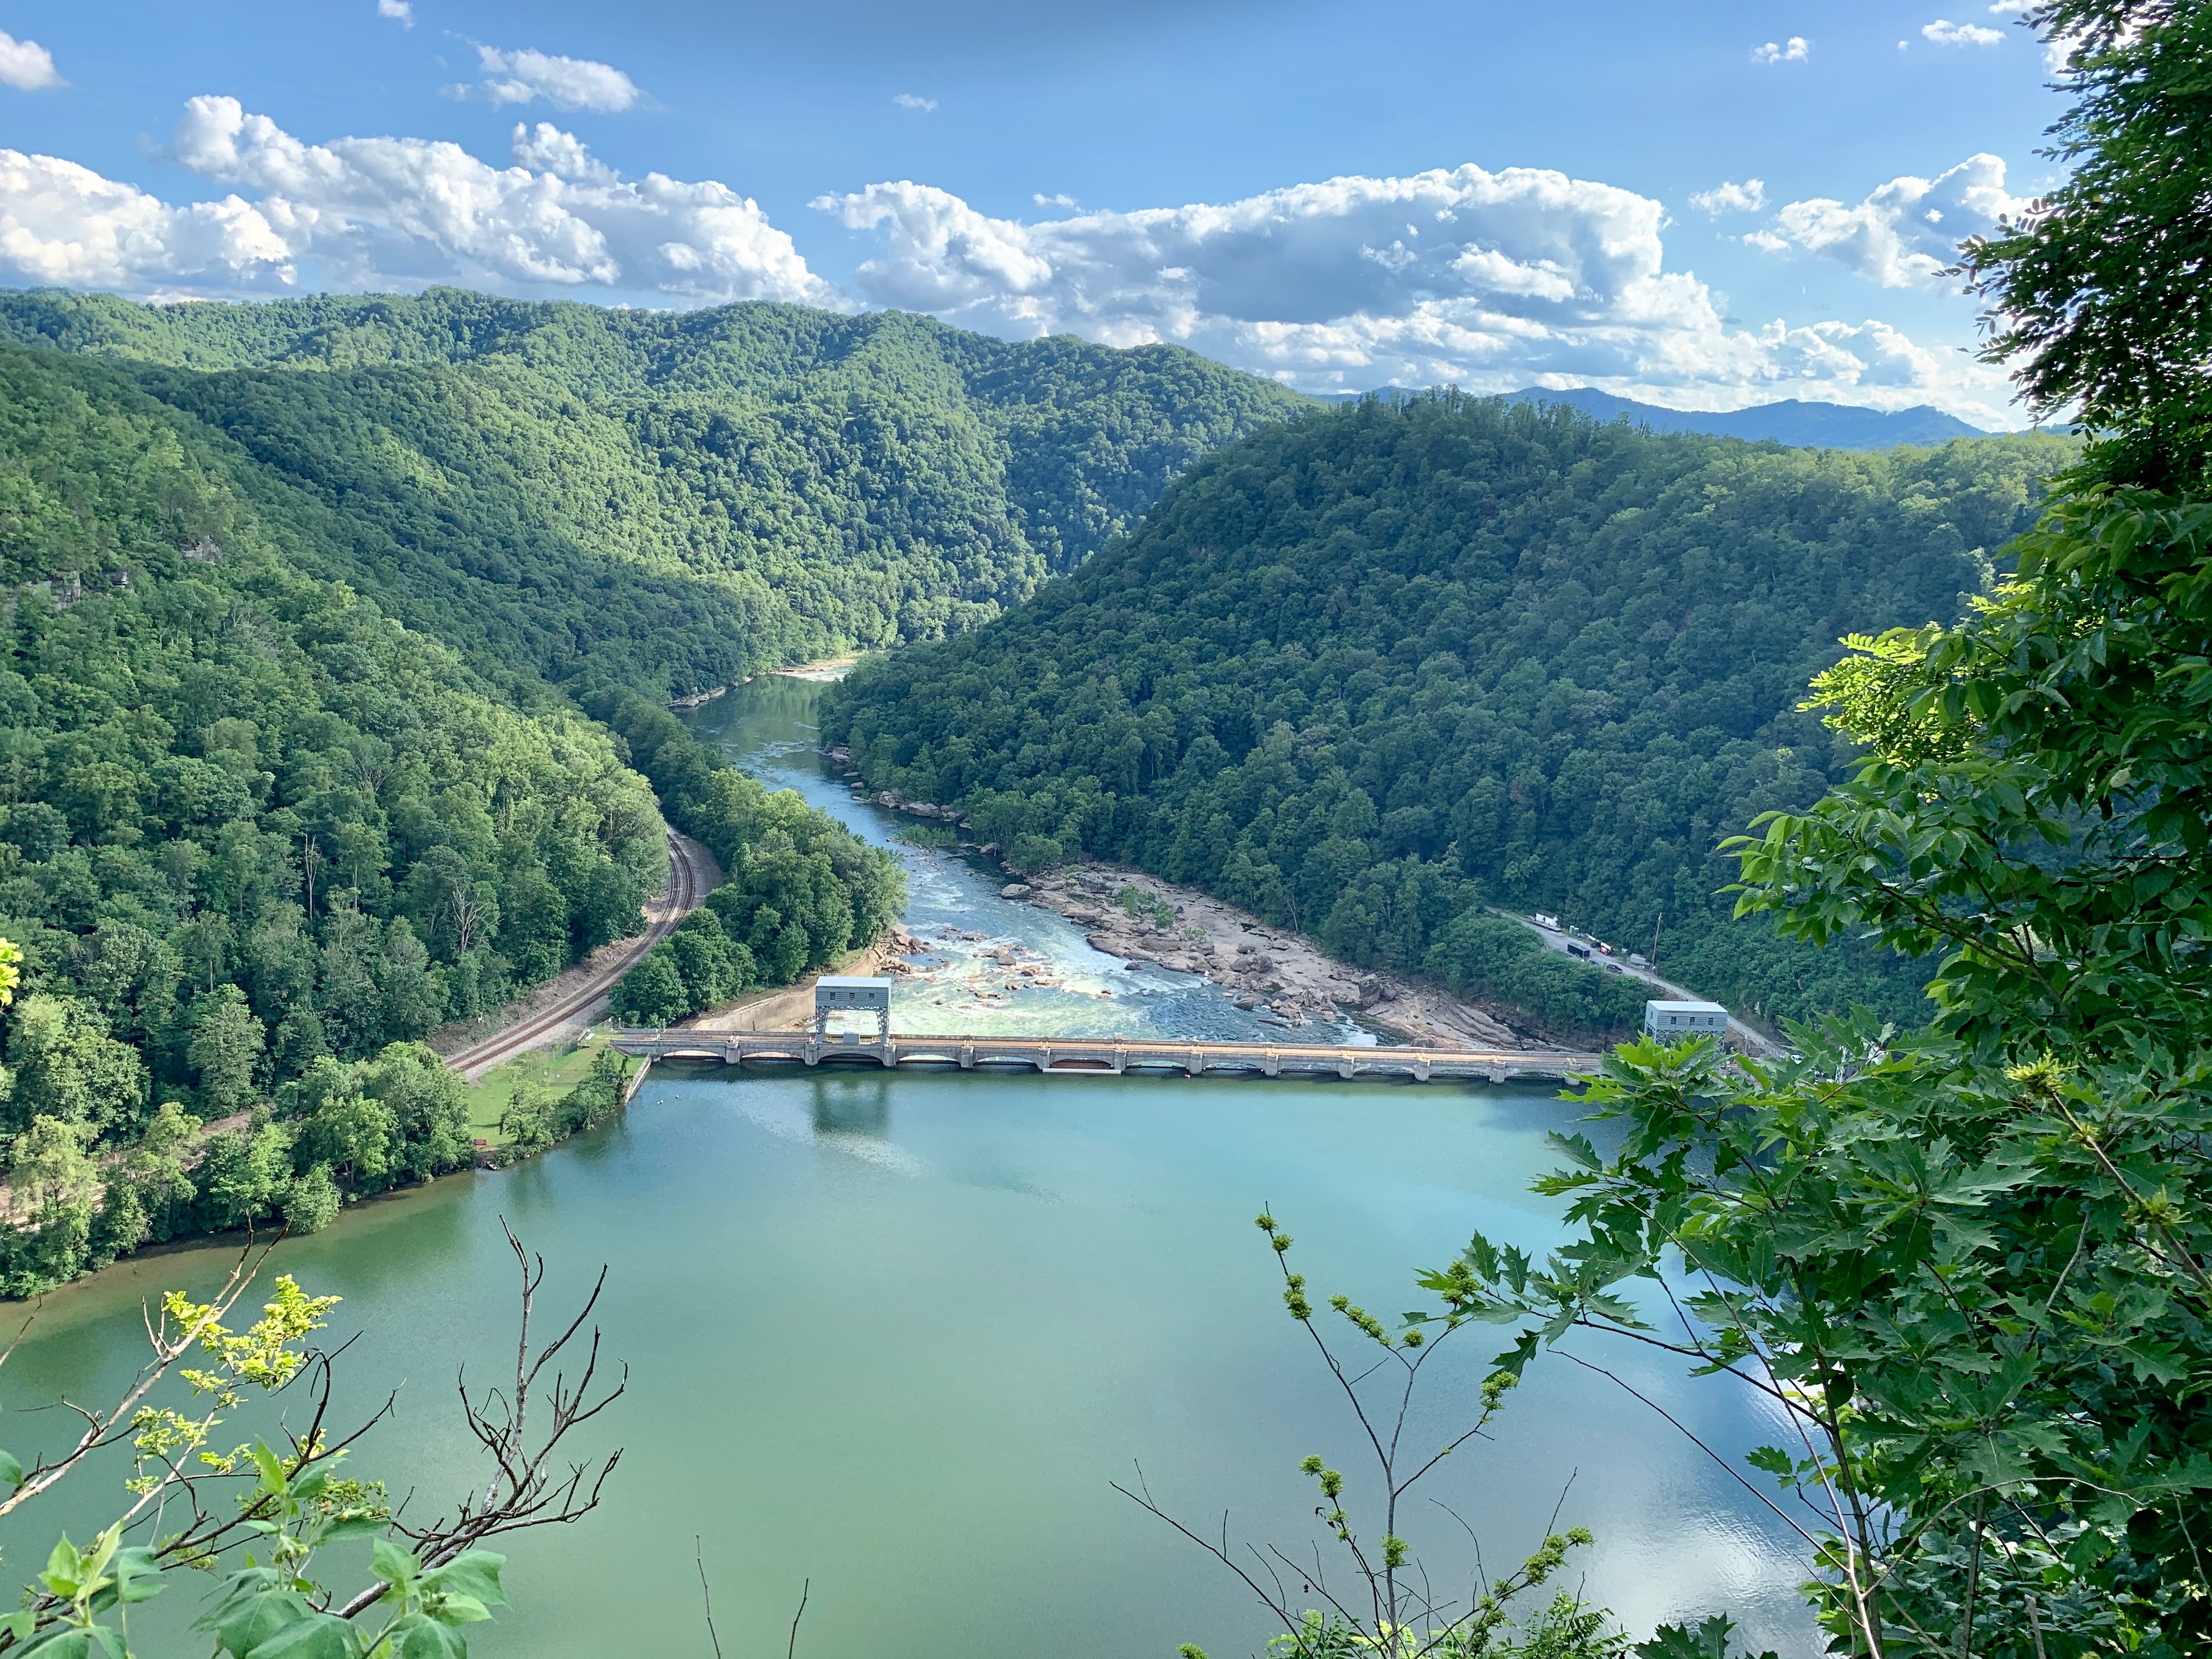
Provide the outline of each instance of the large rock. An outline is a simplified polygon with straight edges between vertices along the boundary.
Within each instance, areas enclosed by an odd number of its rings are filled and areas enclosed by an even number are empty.
[[[1030,898],[1035,890],[1030,884],[1018,882],[1006,884],[1001,890],[1001,897],[1011,900],[1019,900]]]

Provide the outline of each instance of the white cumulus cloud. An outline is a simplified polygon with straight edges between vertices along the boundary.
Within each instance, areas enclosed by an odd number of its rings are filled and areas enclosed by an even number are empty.
[[[1287,187],[1227,204],[1084,214],[1030,223],[988,216],[947,191],[910,181],[884,182],[813,204],[880,243],[854,277],[860,298],[1015,338],[1069,331],[1117,346],[1170,342],[1309,389],[1450,383],[1477,391],[1592,385],[1675,405],[1710,407],[1798,394],[1893,407],[1932,401],[1993,424],[2003,420],[2004,383],[1990,371],[1917,343],[1882,322],[1730,328],[1698,278],[1663,270],[1663,205],[1628,191],[1548,171],[1465,167],[1400,178],[1345,178]]]
[[[1969,235],[1988,231],[2000,217],[2017,213],[2026,203],[2007,191],[2005,161],[1992,154],[1976,154],[1932,179],[1905,174],[1892,180],[1853,205],[1823,198],[1792,202],[1779,209],[1771,224],[1747,236],[1746,240],[1769,252],[1808,251],[1838,261],[1884,288],[1904,288],[1932,283],[1955,260],[1958,245]]]
[[[383,18],[399,21],[404,28],[412,28],[414,22],[411,0],[376,0],[377,15]]]
[[[891,101],[899,107],[932,112],[939,107],[938,100],[911,93],[902,93],[894,96]]]
[[[64,84],[49,50],[28,39],[20,40],[0,30],[0,82],[23,90],[37,90]]]
[[[1767,65],[1785,62],[1804,61],[1808,58],[1810,42],[1803,37],[1791,36],[1784,42],[1770,41],[1752,48],[1751,58],[1755,64]]]
[[[471,85],[455,88],[458,94],[484,99],[494,104],[526,104],[541,96],[559,108],[615,112],[629,109],[641,96],[640,89],[624,72],[603,63],[546,53],[532,48],[509,51],[478,44],[479,69],[485,78]]]
[[[1120,347],[1170,342],[1311,391],[1452,383],[1476,392],[1589,385],[1678,408],[1726,407],[1796,395],[1893,408],[1930,401],[1986,425],[2007,424],[2008,386],[1995,372],[1881,322],[1735,325],[1695,274],[1665,268],[1665,206],[1632,191],[1552,171],[1460,167],[1398,177],[1349,177],[1285,186],[1230,202],[1103,213],[1048,198],[1034,222],[992,216],[941,188],[902,179],[821,198],[814,204],[874,245],[846,292],[824,283],[755,203],[718,181],[623,176],[552,121],[515,124],[505,160],[487,161],[453,143],[395,136],[304,141],[226,96],[188,102],[166,155],[225,192],[219,200],[176,205],[65,160],[0,150],[0,279],[177,296],[460,284],[507,293],[693,305],[761,298],[836,308],[905,307],[1013,339],[1068,331]],[[1919,279],[1954,220],[1984,220],[2005,202],[2001,165],[1979,156],[1935,180],[1898,179],[1858,206],[1798,202],[1773,213],[1762,236],[1857,263],[1877,278]]]
[[[1764,209],[1767,199],[1763,180],[1753,178],[1739,184],[1728,180],[1709,190],[1692,193],[1688,199],[1692,206],[1716,218],[1723,213],[1756,212]]]
[[[625,179],[549,122],[514,130],[512,165],[495,167],[450,143],[399,137],[352,137],[308,144],[226,96],[190,100],[168,149],[169,157],[234,192],[218,203],[175,207],[67,161],[0,150],[0,267],[31,280],[148,292],[252,293],[307,282],[329,289],[409,288],[444,281],[511,292],[657,295],[695,303],[763,298],[846,307],[752,201],[716,181],[683,182],[657,173]]]
[[[295,275],[293,252],[286,239],[258,209],[233,194],[216,203],[176,207],[69,161],[0,149],[0,266],[28,283],[147,291],[208,280],[227,289],[288,283]]]
[[[1986,46],[2000,44],[2003,38],[2002,31],[1978,24],[1954,22],[1947,19],[1940,18],[1921,27],[1922,37],[1933,44],[1948,46]]]

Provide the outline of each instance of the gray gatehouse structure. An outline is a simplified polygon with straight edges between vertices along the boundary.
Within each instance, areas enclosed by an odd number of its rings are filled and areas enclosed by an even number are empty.
[[[828,1019],[833,1013],[848,1012],[871,1013],[876,1017],[873,1042],[879,1044],[889,1039],[891,979],[881,976],[823,975],[815,981],[814,1031],[817,1042],[826,1040]]]
[[[1674,1039],[1708,1036],[1725,1037],[1729,1016],[1723,1006],[1707,1001],[1653,1000],[1645,1004],[1644,1032],[1649,1036]]]

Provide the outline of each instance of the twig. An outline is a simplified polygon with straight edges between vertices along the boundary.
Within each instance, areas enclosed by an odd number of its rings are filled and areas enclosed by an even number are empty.
[[[1819,1541],[1737,1471],[1731,1462],[1714,1450],[1676,1418],[1614,1373],[1564,1350],[1558,1350],[1565,1358],[1615,1382],[1626,1392],[1662,1416],[1696,1446],[1727,1471],[1729,1474],[1817,1552],[1820,1547]]]
[[[716,1659],[723,1659],[712,1615],[710,1590],[703,1564],[703,1547],[701,1536],[695,1534],[695,1553],[702,1589],[706,1625]]]
[[[811,1591],[811,1577],[803,1581],[801,1601],[792,1624],[787,1659],[792,1659],[795,1653],[796,1638]]]

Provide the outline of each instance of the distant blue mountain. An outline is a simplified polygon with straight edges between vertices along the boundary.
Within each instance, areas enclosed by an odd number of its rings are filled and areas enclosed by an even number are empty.
[[[1868,450],[1903,444],[1929,445],[1990,434],[1931,406],[1922,405],[1892,413],[1829,403],[1792,399],[1732,411],[1699,412],[1669,410],[1590,388],[1555,389],[1531,388],[1506,395],[1508,402],[1565,404],[1606,422],[1620,416],[1662,432],[1692,432],[1755,440],[1773,439],[1788,445]],[[1361,394],[1340,394],[1341,401]]]

